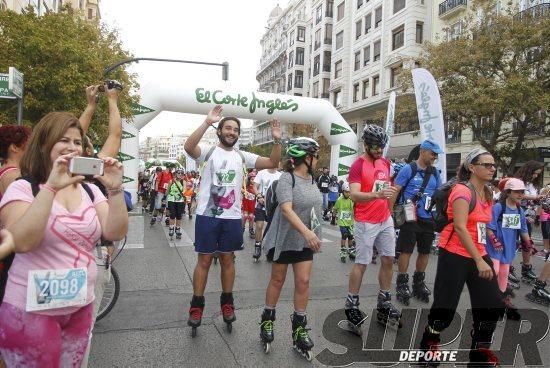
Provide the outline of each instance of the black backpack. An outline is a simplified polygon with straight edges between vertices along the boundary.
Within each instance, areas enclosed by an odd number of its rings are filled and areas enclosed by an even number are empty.
[[[274,180],[266,192],[265,201],[265,207],[267,222],[271,222],[274,213],[279,204],[276,193],[276,189],[278,184],[278,180]],[[295,185],[295,178],[293,173],[291,171],[292,183],[292,189]]]
[[[2,260],[0,260],[0,304],[2,303],[5,291],[8,275],[8,271],[11,266],[15,256],[14,252]],[[31,184],[32,193],[35,198],[40,190],[39,184],[35,180],[29,176],[24,176],[16,179],[17,180],[25,180]],[[93,203],[95,199],[95,197],[91,188],[87,183],[81,183],[82,187],[83,187]]]
[[[451,180],[441,185],[434,193],[428,212],[432,212],[432,217],[434,221],[434,230],[440,233],[451,222],[447,216],[448,202],[449,196],[451,191],[455,185],[463,185],[469,188],[471,193],[471,200],[469,204],[469,214],[473,211],[476,205],[477,197],[475,190],[472,184],[468,182],[459,182],[456,180],[451,179]],[[435,206],[435,210],[433,213],[432,211]]]

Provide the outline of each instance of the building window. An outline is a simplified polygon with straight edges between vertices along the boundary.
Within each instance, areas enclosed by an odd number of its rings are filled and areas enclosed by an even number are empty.
[[[345,6],[345,1],[344,1],[338,5],[337,10],[337,21],[339,21],[343,19],[344,18]]]
[[[380,90],[380,77],[378,76],[374,76],[373,78],[373,82],[372,95],[375,96],[379,94]]]
[[[370,32],[372,25],[372,14],[370,13],[365,16],[365,34],[367,34]]]
[[[320,47],[321,43],[320,38],[321,40],[321,29],[318,29],[315,33],[314,46],[314,50],[316,50]]]
[[[318,56],[315,56],[314,61],[313,72],[313,76],[315,76],[319,74],[320,64],[320,55],[316,55]]]
[[[366,66],[370,61],[370,45],[369,45],[365,47],[364,46],[363,52],[364,56],[364,60],[363,65]]]
[[[390,88],[397,87],[397,85],[398,77],[402,70],[402,63],[401,65],[391,68],[390,73]]]
[[[366,99],[368,96],[369,84],[369,80],[367,79],[362,82],[362,99]]]
[[[341,90],[340,90],[333,92],[333,103],[335,107],[337,107],[341,106]]]
[[[360,38],[362,30],[362,21],[360,18],[360,20],[356,22],[356,40]]]
[[[305,35],[306,31],[305,27],[298,27],[297,38],[298,41],[305,42]]]
[[[294,63],[294,51],[290,51],[288,58],[288,68],[289,68],[293,67]]]
[[[460,21],[451,25],[447,30],[447,37],[448,41],[455,40],[459,38],[461,34],[461,28],[462,22]]]
[[[299,70],[296,70],[295,74],[295,78],[294,87],[297,88],[303,88],[303,71]]]
[[[334,0],[327,0],[326,5],[326,17],[328,17],[332,18],[333,16],[333,12]]]
[[[359,83],[357,83],[353,85],[353,102],[357,102],[359,99]]]
[[[423,41],[423,22],[416,22],[416,43],[417,43],[421,44]]]
[[[312,97],[314,98],[318,98],[319,96],[319,82],[314,82],[313,84]]]
[[[321,22],[322,18],[322,4],[318,6],[316,10],[316,24],[319,24]]]
[[[360,51],[356,51],[354,57],[354,71],[356,71],[360,69],[361,65],[361,53]]]
[[[332,43],[332,33],[333,29],[332,24],[326,24],[325,27],[325,33],[324,40],[324,44],[331,45]]]
[[[394,14],[401,10],[405,8],[406,2],[406,0],[394,0],[393,3],[393,14]]]
[[[363,4],[363,0],[357,0],[357,9],[359,9]]]
[[[294,30],[290,32],[289,39],[289,46],[292,46],[294,43],[295,32]]]
[[[373,61],[375,62],[380,60],[381,46],[381,40],[379,40],[374,43],[373,50],[374,55],[373,56]]]
[[[324,51],[323,54],[323,71],[326,72],[330,72],[331,70],[331,51]]]
[[[323,87],[322,94],[322,98],[329,98],[329,94],[330,80],[329,78],[324,78],[323,81]]]
[[[340,60],[335,63],[335,79],[336,79],[342,76],[342,60]]]
[[[93,19],[93,9],[89,8],[88,9],[88,19]]]
[[[304,55],[305,49],[301,47],[297,47],[296,50],[296,65],[304,65]]]
[[[378,28],[380,25],[382,21],[382,5],[375,10],[375,28]]]
[[[396,29],[392,31],[392,50],[396,50],[404,45],[404,25],[402,25]]]
[[[293,75],[294,74],[290,73],[287,80],[288,80],[287,91],[292,89]]]
[[[335,49],[338,50],[343,47],[343,39],[344,31],[340,31],[336,36],[336,42]]]
[[[1,0],[0,3],[0,11],[4,11],[7,10],[7,5],[5,1],[6,0]]]

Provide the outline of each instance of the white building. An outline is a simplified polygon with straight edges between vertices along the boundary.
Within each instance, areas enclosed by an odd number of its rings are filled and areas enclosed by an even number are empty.
[[[30,5],[34,7],[37,14],[42,15],[49,11],[57,12],[66,4],[71,4],[73,9],[77,10],[82,18],[88,20],[101,20],[100,5],[100,0],[0,0],[0,11],[5,10],[12,10],[20,14],[26,7]]]

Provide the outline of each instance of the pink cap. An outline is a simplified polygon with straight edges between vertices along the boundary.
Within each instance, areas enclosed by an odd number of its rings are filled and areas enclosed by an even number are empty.
[[[514,190],[525,190],[526,188],[523,181],[519,179],[515,178],[511,178],[507,180],[505,186],[504,185],[504,190],[509,190],[507,189]]]

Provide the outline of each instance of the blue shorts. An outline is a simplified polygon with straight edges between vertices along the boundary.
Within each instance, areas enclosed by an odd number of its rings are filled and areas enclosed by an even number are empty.
[[[350,227],[344,226],[339,226],[342,238],[342,240],[346,240],[347,239],[353,240],[353,234]]]
[[[221,219],[197,214],[195,222],[195,251],[202,254],[212,254],[217,252],[228,253],[244,249],[242,223],[242,219]]]

